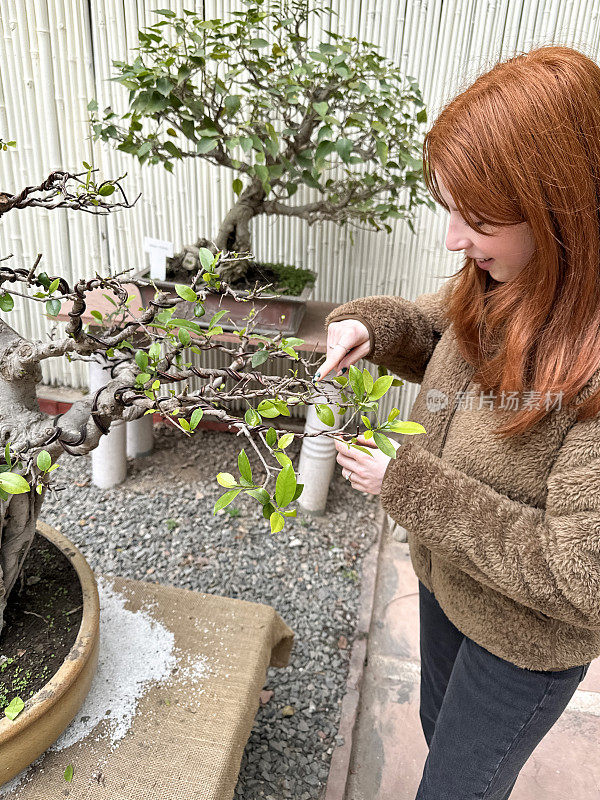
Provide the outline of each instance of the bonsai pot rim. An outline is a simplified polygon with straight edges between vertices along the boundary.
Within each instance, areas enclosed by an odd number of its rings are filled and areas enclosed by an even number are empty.
[[[99,647],[99,621],[100,609],[96,579],[82,553],[63,535],[45,523],[38,521],[36,530],[59,549],[71,563],[76,572],[82,588],[83,613],[79,630],[75,642],[60,667],[46,684],[27,701],[21,714],[13,721],[4,716],[0,719],[0,786],[12,779],[49,747],[53,743],[76,716],[89,690],[97,666]]]

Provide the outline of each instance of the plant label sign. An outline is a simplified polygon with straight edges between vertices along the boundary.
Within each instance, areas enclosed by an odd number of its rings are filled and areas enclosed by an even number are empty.
[[[153,279],[162,280],[166,280],[166,258],[174,256],[173,242],[160,240],[145,236],[144,239],[144,251],[149,254],[150,270],[150,277]]]

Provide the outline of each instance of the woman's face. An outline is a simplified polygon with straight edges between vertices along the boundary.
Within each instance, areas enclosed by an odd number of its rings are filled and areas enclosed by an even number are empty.
[[[479,230],[472,229],[460,215],[451,196],[439,175],[436,176],[440,192],[450,211],[450,216],[445,245],[451,251],[464,251],[465,255],[476,260],[478,268],[485,269],[497,282],[506,282],[515,278],[528,263],[535,250],[535,243],[529,223],[520,223],[509,226],[494,227],[482,224]],[[480,230],[492,235],[481,235]]]

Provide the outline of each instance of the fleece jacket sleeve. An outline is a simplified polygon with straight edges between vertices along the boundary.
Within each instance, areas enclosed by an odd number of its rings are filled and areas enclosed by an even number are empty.
[[[567,623],[600,630],[600,417],[591,420],[575,423],[568,433],[548,476],[546,510],[515,501],[440,459],[411,440],[397,450],[396,459],[390,460],[382,484],[381,501],[386,512],[427,547],[485,585],[526,606]]]
[[[333,309],[325,319],[325,330],[330,323],[346,319],[356,319],[364,323],[370,334],[370,352],[364,357],[376,364],[385,366],[405,380],[420,383],[433,351],[448,323],[444,315],[445,302],[450,287],[447,280],[437,292],[421,295],[413,302],[398,296],[385,295],[357,298]]]

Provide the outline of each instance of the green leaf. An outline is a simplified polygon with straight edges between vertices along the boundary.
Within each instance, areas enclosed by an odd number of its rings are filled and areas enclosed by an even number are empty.
[[[393,376],[389,375],[385,375],[376,380],[369,394],[368,399],[371,400],[378,400],[386,393],[391,386],[394,380]]]
[[[207,248],[199,248],[199,259],[202,266],[206,270],[211,270],[213,263],[215,259],[215,255]]]
[[[103,318],[103,316],[99,311],[95,310],[91,310],[90,313],[94,318],[100,322],[102,322]]]
[[[425,109],[421,109],[418,113],[417,112],[416,119],[418,123],[422,123],[427,122],[427,113]]]
[[[145,372],[147,365],[148,367],[149,359],[148,354],[143,351],[137,350],[134,357],[136,363],[141,370]]]
[[[263,505],[270,502],[270,497],[268,493],[264,488],[261,487],[256,489],[251,489],[245,490],[245,493],[249,495],[258,500]]]
[[[315,407],[316,412],[319,419],[321,421],[325,424],[331,427],[335,424],[335,418],[332,409],[328,405],[324,404],[316,404]]]
[[[262,400],[259,404],[257,408],[258,413],[263,417],[269,418],[273,418],[279,416],[280,414],[279,410],[275,407],[272,401],[266,400]]]
[[[426,429],[418,423],[410,421],[401,421],[393,423],[390,427],[390,431],[410,435],[426,433]]]
[[[101,196],[108,196],[112,195],[115,191],[115,186],[112,184],[103,184],[98,190],[98,194]]]
[[[200,408],[198,408],[193,411],[190,421],[190,426],[191,430],[195,430],[201,420],[203,416],[203,410]]]
[[[241,476],[245,478],[249,481],[253,481],[252,473],[251,468],[248,457],[243,448],[238,455],[238,467]]]
[[[66,768],[64,772],[64,778],[66,782],[72,782],[73,777],[74,773],[74,769],[72,764],[69,764]]]
[[[238,178],[237,178],[233,180],[232,185],[233,192],[238,196],[241,194],[243,187],[243,182]]]
[[[363,380],[363,385],[366,393],[369,394],[373,387],[373,379],[368,369],[364,368],[362,372]]]
[[[268,41],[262,38],[255,38],[249,41],[248,46],[251,49],[258,49],[268,47]]]
[[[191,302],[195,302],[197,299],[197,294],[190,286],[181,284],[175,284],[175,290],[178,296],[187,301]]]
[[[216,502],[213,509],[213,515],[233,501],[242,490],[241,488],[238,488],[227,492],[222,495]]]
[[[225,99],[224,103],[228,116],[232,116],[239,110],[241,103],[241,96],[236,94],[237,95],[228,95]]]
[[[340,138],[335,143],[337,152],[340,156],[344,162],[348,162],[348,160],[352,152],[353,148],[353,143],[351,139],[345,138]]]
[[[9,312],[13,309],[14,305],[14,301],[12,297],[8,292],[4,292],[4,293],[0,295],[0,309],[5,312]]]
[[[57,299],[50,299],[45,303],[46,310],[49,315],[53,317],[57,316],[60,311],[61,307],[61,302]]]
[[[273,511],[269,519],[270,519],[271,533],[276,533],[283,529],[285,521],[281,513],[277,511]]]
[[[218,144],[218,140],[214,138],[203,138],[198,141],[196,148],[197,154],[205,154],[209,153],[216,148]]]
[[[276,444],[277,438],[276,430],[272,427],[267,430],[266,436],[266,441],[269,447],[273,448]]]
[[[278,447],[283,450],[294,440],[294,433],[287,433],[279,438],[278,443]]]
[[[295,472],[292,464],[288,463],[279,473],[276,482],[276,491],[275,496],[277,504],[281,507],[287,506],[293,499],[297,484]]]
[[[5,472],[0,474],[0,488],[12,495],[26,493],[30,491],[30,487],[24,476],[11,472]]]
[[[258,349],[252,356],[251,363],[252,367],[257,367],[264,363],[269,357],[269,352],[265,349]]]
[[[36,461],[37,466],[41,471],[46,472],[50,467],[52,463],[50,454],[45,450],[43,450],[38,453]]]
[[[388,146],[383,140],[378,140],[376,144],[376,148],[379,159],[382,165],[385,166],[388,160],[389,150]]]
[[[253,408],[249,408],[245,413],[244,417],[245,421],[248,425],[253,426],[260,425],[262,421],[261,417]]]
[[[386,455],[392,458],[396,458],[396,450],[388,437],[380,432],[376,431],[373,433],[373,437],[379,449]]]
[[[190,344],[191,338],[191,334],[187,328],[180,328],[178,332],[178,338],[181,344],[186,347]]]
[[[232,474],[223,472],[217,474],[216,478],[218,483],[225,488],[229,488],[236,487],[238,482]]]
[[[4,712],[5,716],[14,721],[17,716],[23,711],[25,705],[23,700],[19,697],[14,697],[9,704],[5,707]]]
[[[316,112],[322,117],[326,116],[328,111],[328,103],[324,101],[322,102],[313,103],[313,107]]]
[[[364,392],[363,377],[361,371],[353,365],[350,365],[349,370],[348,376],[350,384],[355,394],[358,398],[362,398]]]

